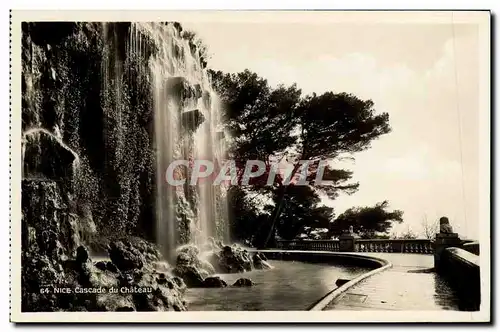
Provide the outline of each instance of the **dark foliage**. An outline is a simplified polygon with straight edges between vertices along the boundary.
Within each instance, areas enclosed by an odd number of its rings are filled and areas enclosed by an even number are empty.
[[[323,193],[333,200],[341,191],[350,194],[356,191],[360,184],[351,182],[352,171],[334,168],[328,163],[323,175],[324,183],[316,183],[315,179],[320,161],[331,161],[368,149],[373,140],[390,132],[389,117],[387,113],[376,114],[373,102],[369,100],[362,100],[352,94],[328,92],[321,95],[302,96],[296,85],[288,87],[282,85],[275,88],[270,87],[267,81],[248,70],[235,74],[225,74],[219,71],[210,71],[215,88],[220,95],[226,111],[226,126],[232,135],[231,157],[244,166],[247,160],[260,160],[266,162],[266,171],[261,179],[266,180],[269,172],[271,163],[285,159],[293,168],[290,178],[297,180],[301,169],[300,160],[307,160],[311,162],[307,178],[314,190],[307,186],[292,186],[284,180],[284,176],[277,176],[271,187],[267,186],[265,181],[256,180],[251,184],[249,191],[271,195],[273,203],[267,214],[256,215],[251,208],[244,208],[250,212],[248,221],[242,211],[235,212],[241,225],[247,225],[258,220],[260,230],[265,229],[268,235],[259,240],[260,244],[265,246],[274,233],[274,228],[278,226],[280,234],[286,238],[293,238],[304,226],[317,223],[322,224],[331,216],[331,209],[318,207],[318,193]],[[240,201],[245,196],[240,192]],[[241,229],[251,229],[249,225]]]
[[[403,212],[399,210],[388,211],[388,202],[384,201],[371,207],[357,207],[349,209],[337,217],[335,221],[330,225],[330,234],[337,236],[341,234],[352,226],[354,232],[364,238],[376,238],[376,233],[386,233],[391,229],[393,222],[401,223],[403,220]]]

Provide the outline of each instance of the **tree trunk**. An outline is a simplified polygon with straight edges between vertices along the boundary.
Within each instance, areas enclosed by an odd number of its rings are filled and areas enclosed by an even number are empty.
[[[262,249],[266,248],[271,237],[274,234],[275,226],[280,214],[281,214],[281,210],[284,202],[284,198],[286,191],[287,187],[283,185],[280,189],[280,193],[278,197],[278,202],[275,207],[273,211],[271,222],[271,227],[267,236],[260,249]]]
[[[271,227],[267,236],[265,240],[260,249],[266,248],[271,237],[274,233],[275,227],[276,227],[276,223],[279,218],[284,203],[285,197],[286,192],[289,184],[282,184],[279,190],[280,190],[278,197],[278,201],[274,208],[273,213],[271,219]],[[301,165],[299,161],[294,167],[291,173],[290,182],[292,181],[296,174],[296,173]]]

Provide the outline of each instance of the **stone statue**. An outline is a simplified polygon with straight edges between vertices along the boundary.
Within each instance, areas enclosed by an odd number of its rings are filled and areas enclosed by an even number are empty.
[[[453,233],[453,230],[449,222],[449,219],[446,217],[441,217],[439,221],[440,221],[440,233]]]
[[[353,225],[349,226],[349,234],[352,234],[350,235],[354,234],[353,226],[351,226]]]

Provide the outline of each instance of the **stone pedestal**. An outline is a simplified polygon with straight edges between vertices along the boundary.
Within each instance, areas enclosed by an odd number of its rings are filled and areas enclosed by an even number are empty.
[[[339,251],[342,252],[354,252],[355,250],[355,238],[352,234],[348,233],[344,234],[342,234],[339,238]]]
[[[440,265],[440,261],[442,253],[446,248],[451,247],[458,247],[461,245],[461,241],[457,233],[437,233],[434,246],[434,266],[436,270],[439,270]]]

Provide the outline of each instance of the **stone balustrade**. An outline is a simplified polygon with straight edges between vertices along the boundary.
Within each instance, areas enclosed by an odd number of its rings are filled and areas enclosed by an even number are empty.
[[[388,240],[384,239],[357,239],[355,242],[355,251],[360,252],[374,252],[397,253],[433,254],[433,247],[431,241],[427,239],[402,240],[398,239]]]
[[[368,252],[404,253],[427,254],[433,254],[433,246],[430,240],[424,239],[407,240],[393,239],[357,239],[345,237],[339,240],[283,240],[277,241],[277,248],[285,250],[303,250],[326,251],[336,252],[343,251]],[[346,251],[344,245],[348,240],[353,241],[353,246],[354,250],[349,250],[348,246]],[[342,246],[344,250],[341,250],[341,241],[344,242]]]
[[[304,250],[325,251],[337,252],[341,250],[340,249],[339,240],[282,240],[277,242],[277,248],[285,250]]]

